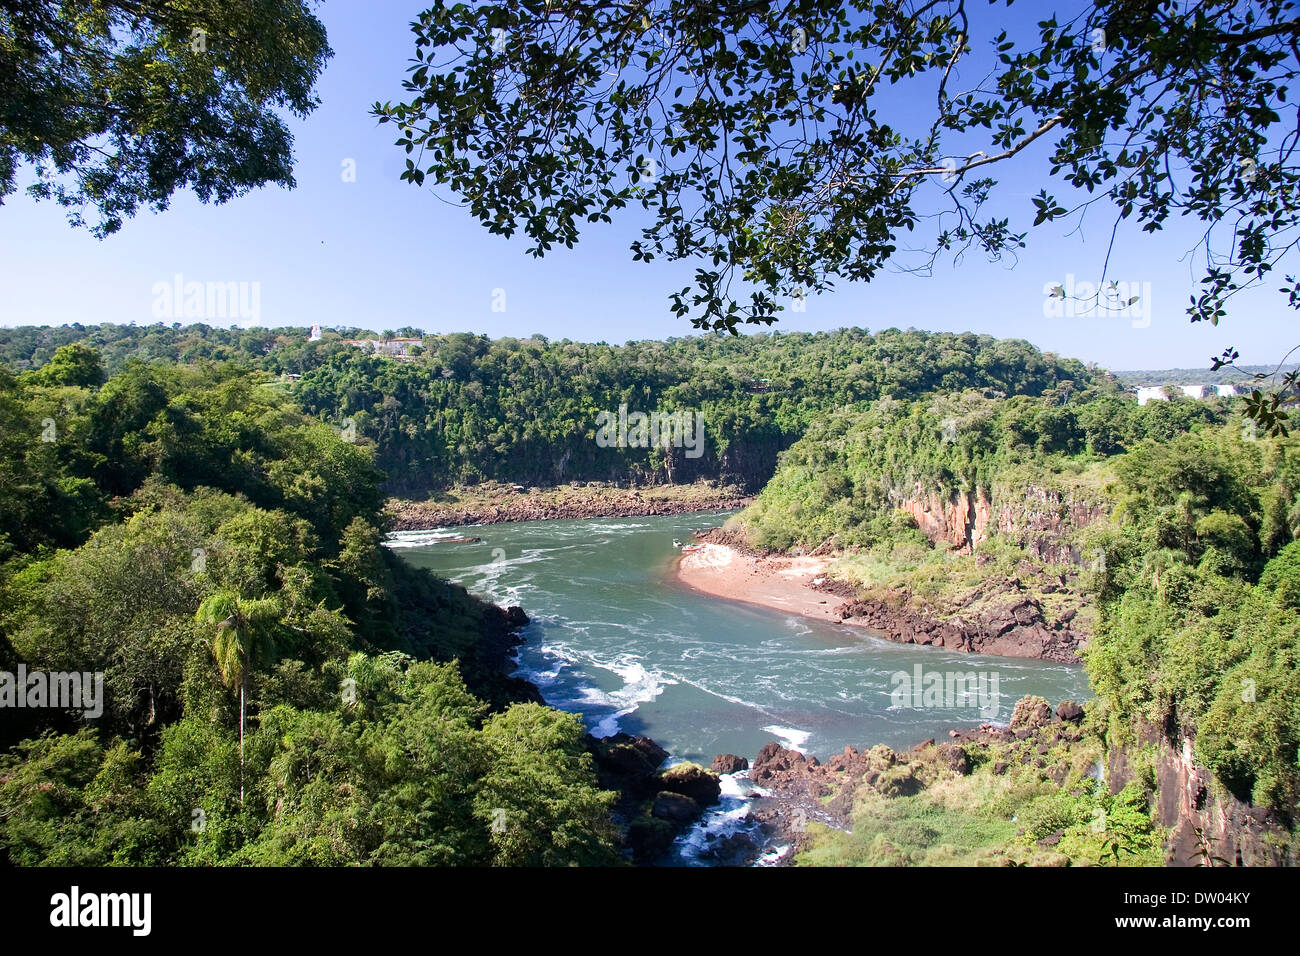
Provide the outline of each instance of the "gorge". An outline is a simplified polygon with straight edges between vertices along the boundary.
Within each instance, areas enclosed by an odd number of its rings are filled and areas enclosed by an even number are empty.
[[[1076,665],[1024,658],[1014,659],[895,644],[865,630],[715,599],[675,584],[673,571],[679,556],[672,542],[726,518],[721,512],[682,516],[526,522],[475,527],[476,543],[444,543],[458,534],[453,529],[395,532],[385,542],[407,562],[436,572],[499,604],[523,605],[532,621],[521,633],[517,674],[537,685],[548,704],[580,714],[595,738],[623,733],[650,737],[672,754],[670,760],[710,765],[717,754],[738,754],[752,761],[774,739],[790,751],[825,760],[847,748],[884,744],[901,751],[956,728],[1008,723],[1016,700],[1027,695],[1086,701],[1090,696],[1083,671]],[[898,706],[895,674],[913,675],[918,667],[925,674],[976,673],[998,690],[995,699],[948,700],[939,706]],[[737,802],[722,807],[738,825],[747,815]],[[731,831],[710,817],[700,826],[713,827],[724,839]],[[689,834],[677,848],[692,852]],[[739,800],[739,781],[727,790]]]

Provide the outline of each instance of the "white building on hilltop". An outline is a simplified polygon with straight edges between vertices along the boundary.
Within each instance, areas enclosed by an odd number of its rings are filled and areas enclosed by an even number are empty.
[[[402,358],[409,357],[413,348],[423,346],[423,338],[392,338],[390,339],[374,339],[342,340],[342,343],[363,349],[374,354]]]
[[[1238,394],[1234,385],[1228,384],[1207,385],[1203,384],[1192,384],[1188,385],[1168,385],[1140,386],[1136,387],[1137,403],[1141,406],[1152,400],[1166,401],[1169,397],[1166,390],[1179,390],[1186,396],[1193,399],[1203,400],[1214,395],[1225,397],[1231,397]]]

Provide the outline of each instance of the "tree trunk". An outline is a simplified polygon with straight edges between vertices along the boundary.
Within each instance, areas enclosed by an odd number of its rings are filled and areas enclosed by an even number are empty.
[[[244,746],[245,724],[245,700],[247,681],[247,675],[246,671],[241,681],[240,692],[240,801],[242,806],[244,802]]]

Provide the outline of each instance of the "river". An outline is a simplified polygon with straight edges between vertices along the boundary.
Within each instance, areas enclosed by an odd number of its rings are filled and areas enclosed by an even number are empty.
[[[735,753],[751,759],[771,739],[823,758],[850,745],[908,747],[955,727],[1007,722],[1016,699],[1035,693],[1053,702],[1092,697],[1082,668],[1049,662],[975,655],[892,643],[856,627],[833,625],[702,595],[680,586],[672,576],[676,540],[687,541],[692,530],[721,524],[725,512],[667,517],[527,522],[393,534],[386,543],[414,565],[427,568],[496,603],[521,605],[532,619],[518,653],[519,675],[535,682],[550,705],[581,714],[596,737],[623,731],[652,737],[677,758],[709,764],[716,753]],[[932,674],[979,674],[985,692],[971,698],[898,693],[919,675],[928,683]],[[468,534],[481,536],[481,543],[450,543],[445,538]]]

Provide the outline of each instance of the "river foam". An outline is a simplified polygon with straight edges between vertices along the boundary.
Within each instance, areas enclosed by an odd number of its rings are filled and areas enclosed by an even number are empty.
[[[810,732],[797,729],[770,725],[762,728],[763,731],[771,734],[779,739],[787,749],[802,753],[806,753],[804,745],[812,735]]]
[[[676,839],[672,851],[677,861],[688,866],[710,866],[716,861],[709,858],[719,852],[725,852],[726,840],[740,834],[755,834],[759,827],[750,812],[753,797],[763,795],[763,791],[748,780],[748,770],[730,774],[720,774],[721,791],[718,803],[707,811],[696,824]]]

